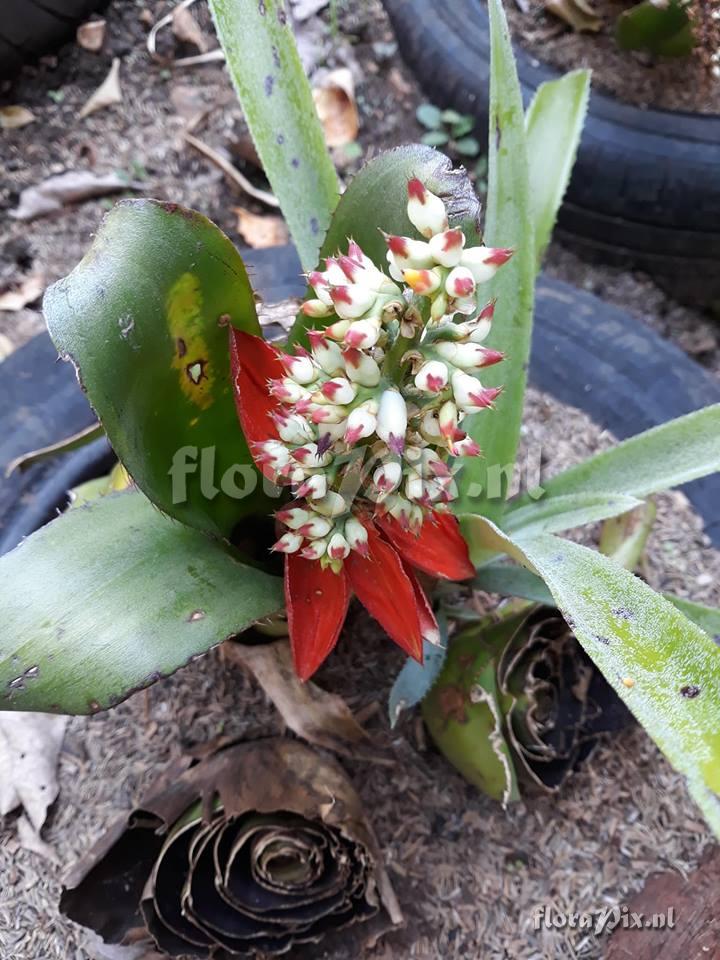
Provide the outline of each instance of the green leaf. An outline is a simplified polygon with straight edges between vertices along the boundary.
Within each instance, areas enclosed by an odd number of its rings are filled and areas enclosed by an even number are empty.
[[[60,353],[75,364],[80,379],[118,457],[145,494],[166,513],[197,528],[226,535],[241,516],[267,502],[259,493],[239,499],[233,495],[228,471],[238,464],[244,469],[247,484],[258,484],[259,474],[255,470],[237,418],[230,380],[227,322],[254,334],[260,334],[251,287],[242,260],[228,238],[205,217],[174,204],[141,199],[118,203],[104,221],[89,252],[71,274],[48,289],[43,305],[49,331]],[[190,464],[187,479],[180,469],[174,491],[171,471],[176,453],[181,460],[188,448],[187,461],[203,459],[204,467]],[[245,481],[237,478],[239,493]],[[220,488],[224,476],[228,492]]]
[[[632,497],[603,493],[599,494],[591,492],[554,497],[537,501],[507,512],[501,526],[509,533],[525,536],[535,535],[543,532],[556,533],[623,514],[640,506],[641,502]]]
[[[172,672],[226,638],[238,634],[256,620],[283,608],[282,581],[243,563],[232,549],[160,514],[139,491],[106,496],[65,513],[21,543],[14,551],[0,558],[0,599],[4,620],[2,652],[0,659],[0,708],[82,714],[113,706],[131,693]]]
[[[438,130],[441,126],[444,120],[444,116],[441,110],[433,104],[427,103],[421,103],[416,110],[416,118],[418,122],[428,130]]]
[[[314,105],[311,89],[300,60],[292,31],[292,23],[281,0],[209,0],[220,42],[226,55],[227,66],[265,172],[282,209],[304,268],[309,271],[316,266],[318,253],[339,195],[339,184]]]
[[[441,112],[440,116],[441,122],[451,125],[456,125],[463,123],[469,119],[472,125],[472,118],[462,114],[452,109],[446,109]]]
[[[442,645],[433,644],[423,640],[423,664],[412,658],[408,658],[394,681],[389,698],[388,705],[390,724],[393,729],[396,725],[402,712],[414,706],[424,698],[442,670],[447,654],[448,635],[446,617],[441,612],[436,617],[441,634]]]
[[[447,144],[449,140],[449,134],[441,129],[436,131],[429,131],[423,134],[420,139],[423,144],[432,147],[441,147]]]
[[[544,482],[545,502],[550,498],[572,494],[599,492],[619,494],[641,498],[653,493],[668,489],[720,470],[720,403],[674,420],[629,439]],[[517,501],[516,509],[528,503],[531,499],[526,495]]]
[[[78,449],[105,435],[103,429],[99,423],[95,423],[70,436],[56,442],[21,455],[10,462],[6,468],[5,476],[8,477],[17,470],[22,473],[35,464],[55,457],[60,454]]]
[[[455,152],[461,156],[468,156],[473,157],[478,155],[481,149],[479,141],[475,137],[467,136],[456,141],[454,145]]]
[[[578,70],[567,74],[557,80],[543,83],[539,86],[526,114],[527,145],[537,263],[539,267],[550,240],[557,214],[569,182],[584,124],[589,96],[591,74],[589,70]]]
[[[458,120],[452,123],[451,131],[454,138],[458,139],[467,135],[473,130],[475,123],[473,116],[460,116]]]
[[[660,7],[648,0],[621,13],[616,22],[616,37],[618,45],[624,50],[647,50],[659,56],[688,56],[692,51],[695,44],[691,23],[685,5],[677,0],[673,0],[665,7]]]
[[[546,534],[532,538],[511,540],[489,521],[477,516],[466,519],[466,526],[472,526],[473,543],[486,549],[501,549],[539,574],[548,586],[557,605],[590,656],[674,766],[687,778],[689,790],[715,831],[720,835],[720,732],[717,719],[720,700],[720,649],[707,634],[638,578],[603,555],[575,543]]]
[[[510,617],[480,632],[476,624],[454,637],[443,670],[422,704],[422,714],[431,736],[445,756],[467,779],[481,790],[506,805],[518,800],[520,795],[511,751],[503,732],[503,723],[497,679],[497,659],[517,629],[516,618]]]
[[[690,601],[665,592],[664,597],[682,612],[685,616],[696,624],[710,636],[716,644],[720,644],[720,610]]]
[[[487,299],[499,298],[488,346],[506,353],[506,361],[483,372],[483,384],[490,387],[504,384],[504,390],[497,402],[497,411],[485,411],[465,420],[463,425],[484,450],[484,457],[465,462],[458,476],[459,499],[453,505],[457,513],[478,512],[497,518],[501,516],[516,456],[522,418],[532,326],[535,272],[535,256],[523,105],[510,37],[501,0],[490,0],[491,62],[489,148],[489,172],[485,243],[491,246],[515,248],[514,256],[479,293]]]
[[[603,525],[598,546],[600,552],[610,557],[617,563],[629,570],[635,571],[643,557],[648,539],[655,521],[657,511],[653,501],[649,500],[637,508],[623,515],[608,519]]]
[[[454,169],[446,156],[426,146],[405,145],[380,154],[365,165],[353,179],[339,201],[322,249],[322,255],[327,256],[347,247],[348,237],[353,237],[367,254],[378,266],[385,268],[387,247],[380,230],[393,234],[416,237],[417,233],[407,217],[407,182],[414,177],[419,177],[431,191],[442,197],[448,207],[451,222],[464,230],[470,246],[479,243],[480,205],[465,171]],[[290,342],[297,340],[311,321],[301,313],[292,330]]]

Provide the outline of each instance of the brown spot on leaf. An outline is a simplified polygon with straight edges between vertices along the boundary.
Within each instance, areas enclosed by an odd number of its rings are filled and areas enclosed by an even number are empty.
[[[205,369],[208,361],[201,359],[187,365],[186,370],[189,379],[196,385],[200,383],[203,379],[207,379],[207,375]]]
[[[697,697],[701,692],[700,688],[695,685],[690,684],[682,687],[680,691],[682,696],[688,699],[693,699]]]
[[[464,691],[458,685],[448,685],[441,690],[439,696],[440,708],[443,719],[446,724],[451,719],[459,724],[463,724],[467,722],[465,707],[466,700]]]
[[[179,357],[181,358],[185,356],[187,352],[187,346],[184,339],[178,337],[177,342],[177,352]]]

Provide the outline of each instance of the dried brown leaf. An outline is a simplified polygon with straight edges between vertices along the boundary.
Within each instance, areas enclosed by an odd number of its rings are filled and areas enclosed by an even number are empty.
[[[368,735],[355,719],[345,701],[337,695],[323,690],[311,681],[303,683],[298,678],[293,667],[289,644],[285,639],[270,643],[254,645],[232,642],[225,643],[224,651],[227,658],[249,670],[278,710],[287,727],[299,736],[314,744],[345,754],[357,753],[357,746],[369,740]]]
[[[167,839],[179,821],[200,831],[240,822],[237,818],[264,816],[272,829],[274,815],[278,818],[278,833],[287,833],[287,815],[299,817],[319,830],[332,829],[358,848],[365,872],[365,885],[350,918],[343,913],[342,925],[324,936],[318,931],[299,935],[308,942],[296,942],[292,955],[297,960],[318,957],[317,941],[321,938],[324,954],[339,944],[353,948],[347,955],[358,956],[364,944],[402,922],[402,914],[383,865],[379,846],[357,795],[340,766],[295,740],[273,738],[226,746],[189,767],[190,758],[181,758],[162,778],[154,792],[142,798],[137,809],[114,824],[68,875],[60,907],[74,921],[91,927],[109,943],[129,943],[141,936],[140,900],[152,926],[157,868],[163,857]],[[355,915],[364,922],[352,922]],[[179,889],[169,895],[179,897]]]
[[[78,114],[78,119],[83,119],[97,111],[122,102],[122,93],[120,83],[120,59],[114,57],[110,70],[102,83],[88,99]]]
[[[132,183],[115,173],[101,174],[81,170],[71,171],[51,177],[22,191],[18,207],[9,213],[16,220],[30,220],[59,211],[66,205],[128,189],[141,189],[141,184]]]
[[[88,51],[96,53],[102,49],[104,43],[106,31],[106,21],[103,19],[94,20],[88,21],[78,26],[76,33],[76,40],[79,46]]]
[[[313,96],[318,116],[322,124],[328,146],[333,147],[342,146],[356,140],[359,128],[359,117],[355,97],[353,76],[349,68],[343,67],[329,72],[313,90]]]
[[[0,108],[0,129],[11,129],[20,128],[30,123],[34,122],[37,118],[29,109],[21,105],[9,105]]]
[[[183,42],[191,44],[198,48],[203,53],[207,52],[209,48],[209,41],[197,21],[192,14],[188,7],[179,6],[173,11],[172,18],[172,30],[177,39]]]
[[[25,276],[10,288],[0,294],[0,311],[16,312],[33,303],[39,299],[45,289],[45,278],[43,274],[38,272]]]
[[[49,807],[56,798],[58,791],[56,768],[68,718],[61,716],[35,713],[1,712],[0,717],[0,817],[19,807],[23,807],[36,833],[42,828]]]
[[[266,248],[286,244],[289,239],[289,232],[283,217],[271,215],[263,216],[257,215],[241,207],[232,207],[233,212],[237,214],[237,230],[249,246],[256,248]]]
[[[577,32],[597,32],[603,27],[603,20],[596,9],[586,0],[545,0],[545,9],[555,16],[563,20]]]

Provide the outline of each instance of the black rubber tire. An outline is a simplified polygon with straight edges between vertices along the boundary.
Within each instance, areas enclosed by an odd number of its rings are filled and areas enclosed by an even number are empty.
[[[679,300],[704,305],[720,301],[720,116],[642,109],[593,91],[577,163],[559,219],[557,237],[581,254],[613,264],[628,265],[646,271]],[[432,102],[475,116],[480,133],[487,130],[490,55],[488,13],[482,0],[457,0],[439,5],[435,0],[381,0],[391,19],[402,55]],[[515,50],[524,99],[527,104],[540,83],[559,77],[559,70],[540,63],[516,44]]]
[[[720,381],[632,316],[560,281],[541,276],[538,286],[534,348],[530,371],[531,383],[560,400],[583,410],[598,424],[622,439],[689,412],[720,401]],[[19,454],[58,440],[88,425],[94,419],[69,363],[57,363],[57,353],[48,336],[43,333],[3,361],[0,385],[0,471]],[[0,488],[0,554],[12,548],[65,505],[67,489],[109,468],[110,452],[104,439],[71,454],[36,465],[23,474],[14,473]],[[305,293],[298,259],[293,247],[245,252],[255,287],[269,303]],[[695,481],[684,488],[714,545],[720,548],[720,473]]]
[[[93,13],[107,5],[108,0],[2,0],[0,7],[0,78],[7,78],[16,74],[25,63],[55,50],[74,36],[76,28]]]

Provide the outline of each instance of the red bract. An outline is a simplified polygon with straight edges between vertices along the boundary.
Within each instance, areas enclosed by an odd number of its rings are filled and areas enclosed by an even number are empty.
[[[465,579],[475,574],[455,517],[428,509],[418,529],[410,529],[386,513],[372,513],[373,505],[365,499],[353,504],[353,516],[368,534],[362,550],[339,547],[345,558],[339,563],[324,563],[292,551],[285,556],[285,596],[295,669],[302,680],[308,680],[334,648],[345,618],[350,597],[353,593],[392,638],[405,652],[422,663],[423,641],[438,642],[439,632],[431,605],[412,568],[416,568],[434,576],[454,580]],[[284,377],[285,371],[278,352],[261,338],[230,330],[232,383],[240,421],[261,470],[257,446],[279,436],[272,416],[280,404],[268,390],[268,380]],[[302,525],[302,507],[284,513],[285,522],[292,523],[296,512]]]

